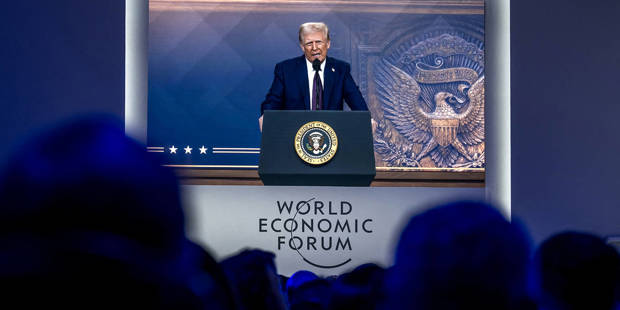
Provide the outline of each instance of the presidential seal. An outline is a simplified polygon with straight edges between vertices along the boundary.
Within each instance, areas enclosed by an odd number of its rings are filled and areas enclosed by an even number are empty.
[[[299,157],[304,161],[313,165],[320,165],[326,163],[332,159],[337,151],[338,141],[335,131],[328,124],[318,121],[314,121],[305,124],[298,130],[294,140],[295,149]]]

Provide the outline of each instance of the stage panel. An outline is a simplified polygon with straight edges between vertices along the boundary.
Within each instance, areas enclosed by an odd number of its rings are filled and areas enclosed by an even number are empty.
[[[218,260],[236,253],[246,247],[258,248],[276,253],[277,272],[289,276],[297,270],[309,270],[321,275],[337,275],[365,263],[374,262],[386,267],[392,264],[395,243],[401,231],[411,216],[439,203],[460,199],[484,200],[484,188],[390,188],[310,187],[222,186],[185,185],[183,189],[189,237],[209,250]]]

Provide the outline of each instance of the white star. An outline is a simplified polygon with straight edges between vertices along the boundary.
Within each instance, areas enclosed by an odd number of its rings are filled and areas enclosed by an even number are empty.
[[[186,154],[191,154],[192,149],[189,145],[187,146],[186,147],[185,149],[184,147],[185,153]]]
[[[173,146],[169,148],[171,154],[176,154],[176,152],[178,148],[176,148],[173,144]]]
[[[199,147],[200,153],[201,154],[206,154],[207,148],[204,147],[204,144],[200,149]]]

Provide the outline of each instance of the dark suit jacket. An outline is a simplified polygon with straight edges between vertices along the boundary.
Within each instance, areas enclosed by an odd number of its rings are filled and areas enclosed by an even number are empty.
[[[264,110],[308,110],[310,106],[309,84],[306,61],[304,55],[277,63],[274,72],[274,79],[265,100],[261,105],[261,116]],[[343,110],[343,98],[352,110],[367,110],[367,106],[361,94],[350,73],[350,65],[347,63],[327,56],[325,68],[324,77],[323,110]]]

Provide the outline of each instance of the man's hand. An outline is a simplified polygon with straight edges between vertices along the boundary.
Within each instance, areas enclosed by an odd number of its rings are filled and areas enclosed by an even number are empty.
[[[261,133],[262,133],[263,119],[263,115],[261,115],[258,120],[259,124],[259,128]]]

